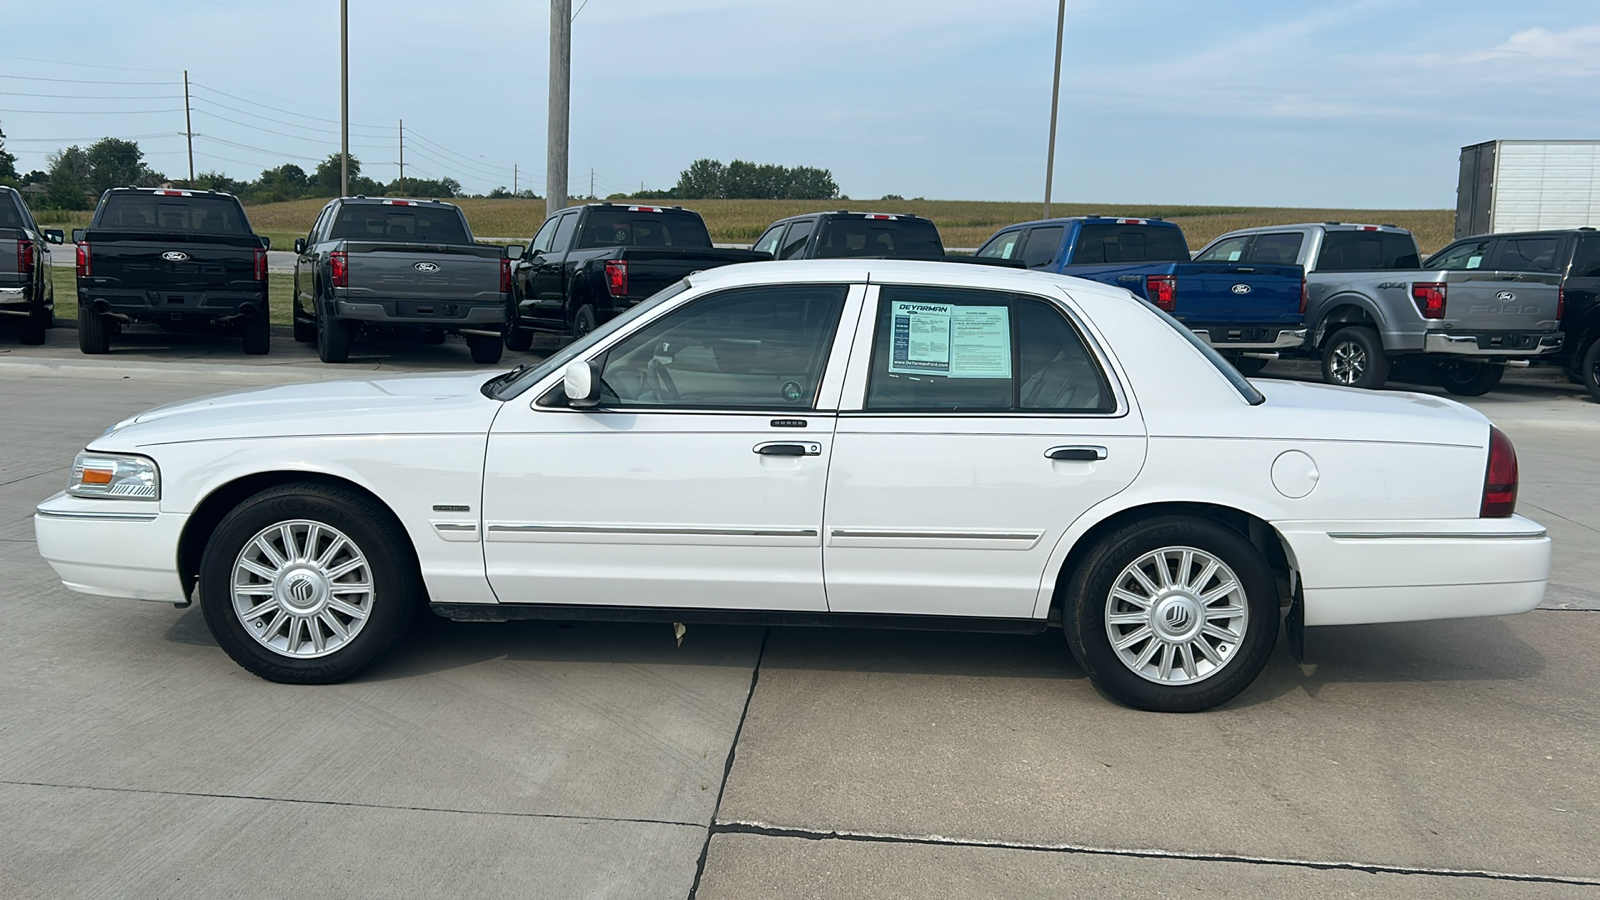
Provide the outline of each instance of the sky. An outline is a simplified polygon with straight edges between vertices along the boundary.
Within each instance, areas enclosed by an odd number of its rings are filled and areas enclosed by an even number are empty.
[[[1583,0],[1067,0],[1053,198],[1058,202],[1300,206],[1342,208],[1440,208],[1453,206],[1460,146],[1493,139],[1600,139],[1600,1]],[[569,194],[599,194],[666,188],[698,157],[828,168],[846,196],[1031,201],[1043,198],[1057,2],[1043,0],[574,0]],[[25,42],[0,43],[0,127],[21,171],[45,167],[48,153],[107,135],[138,140],[153,168],[177,178],[187,173],[182,72],[190,73],[196,171],[217,170],[244,181],[287,161],[308,169],[339,147],[339,25],[337,0],[259,4],[205,0],[83,0],[68,11],[35,5],[19,9],[42,20]],[[386,181],[397,177],[399,120],[405,120],[407,175],[457,178],[470,193],[513,184],[544,193],[549,53],[549,4],[506,0],[349,0],[351,141],[364,173]]]

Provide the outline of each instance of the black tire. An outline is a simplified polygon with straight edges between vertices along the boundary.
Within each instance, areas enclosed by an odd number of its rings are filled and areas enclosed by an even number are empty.
[[[1376,331],[1369,326],[1346,326],[1336,331],[1327,341],[1322,353],[1322,370],[1325,383],[1369,389],[1379,389],[1388,379],[1391,364]]]
[[[424,597],[413,550],[404,531],[388,509],[365,496],[340,487],[312,484],[292,484],[271,488],[248,498],[224,517],[210,537],[202,557],[198,588],[200,605],[209,629],[223,650],[243,668],[269,681],[297,684],[327,684],[345,680],[369,664],[409,628]],[[267,647],[247,630],[248,613],[237,612],[234,603],[235,567],[258,535],[271,542],[284,557],[281,538],[267,532],[278,523],[315,523],[321,528],[338,530],[366,561],[346,576],[369,582],[372,590],[341,593],[340,598],[367,615],[345,644],[320,655],[294,655]],[[328,605],[327,581],[309,589],[307,613],[297,627],[286,621],[276,627],[264,618],[253,622],[262,634],[283,635],[290,648],[298,635],[302,648],[315,628],[327,644],[339,639],[323,615],[352,628],[357,620]],[[255,577],[266,588],[295,577],[296,571],[319,571],[313,564],[294,569],[279,567],[273,580]],[[302,550],[299,555],[311,558],[332,540],[324,531],[316,549]],[[333,556],[329,564],[347,562],[355,556],[346,549]],[[296,540],[304,541],[310,531],[290,526]],[[290,594],[285,587],[283,599],[270,593],[262,598],[283,604]]]
[[[299,343],[314,343],[317,339],[317,329],[314,321],[304,321],[297,308],[292,318],[292,332],[293,340]]]
[[[514,307],[508,308],[506,325],[503,334],[503,338],[506,349],[516,352],[524,352],[530,350],[533,342],[533,336],[532,331],[518,327],[519,317]]]
[[[584,304],[574,313],[572,325],[572,336],[574,340],[582,337],[593,331],[597,326],[597,314],[593,304]]]
[[[1501,381],[1505,372],[1505,365],[1472,360],[1447,359],[1441,362],[1438,368],[1439,384],[1452,394],[1460,396],[1481,396],[1494,389]]]
[[[264,309],[255,314],[244,318],[240,324],[243,352],[248,355],[264,355],[270,351],[270,322],[266,310]]]
[[[43,345],[46,340],[46,330],[49,326],[52,317],[48,311],[36,311],[18,322],[17,331],[19,342],[24,345]]]
[[[1216,522],[1198,517],[1172,516],[1135,521],[1106,534],[1090,551],[1069,578],[1062,619],[1068,643],[1094,684],[1106,694],[1134,708],[1166,712],[1198,712],[1228,701],[1250,685],[1261,672],[1275,644],[1279,620],[1278,592],[1271,570],[1256,548],[1241,534]],[[1200,614],[1200,605],[1180,591],[1151,594],[1127,570],[1147,555],[1171,548],[1193,550],[1209,555],[1232,571],[1245,602],[1234,608],[1231,601],[1237,596],[1223,595],[1205,608],[1215,613],[1225,607],[1245,610],[1237,623]],[[1147,608],[1158,612],[1164,628],[1199,629],[1209,622],[1226,622],[1241,635],[1236,643],[1221,642],[1199,631],[1178,633],[1174,642],[1158,641],[1152,626],[1108,623],[1107,612],[1114,587],[1126,590],[1123,581],[1158,599]],[[1150,655],[1145,664],[1159,666],[1164,658],[1186,673],[1184,652],[1193,660],[1194,675],[1186,684],[1143,677],[1117,654],[1109,630],[1130,637],[1142,627],[1152,635],[1127,647],[1128,652]],[[1192,583],[1205,576],[1205,570],[1196,565],[1181,579]],[[1222,664],[1209,662],[1195,642],[1205,642]],[[1215,575],[1197,587],[1201,593],[1222,587]],[[1180,573],[1181,554],[1171,559],[1168,573]],[[1138,608],[1117,599],[1116,615]],[[1140,568],[1143,574],[1160,584],[1159,576]]]
[[[489,365],[495,364],[500,361],[504,351],[503,339],[499,336],[492,337],[480,335],[467,335],[466,339],[471,356],[475,363]]]
[[[78,331],[80,350],[86,354],[96,355],[109,353],[110,343],[110,329],[105,317],[80,305],[78,312]]]
[[[1229,358],[1229,362],[1243,375],[1250,377],[1257,375],[1266,367],[1268,360],[1260,357],[1237,356]]]
[[[330,315],[322,315],[316,319],[316,336],[319,359],[324,363],[337,364],[347,363],[349,355],[349,327],[346,322]]]
[[[1600,336],[1591,341],[1583,355],[1580,367],[1583,383],[1592,400],[1600,403]]]

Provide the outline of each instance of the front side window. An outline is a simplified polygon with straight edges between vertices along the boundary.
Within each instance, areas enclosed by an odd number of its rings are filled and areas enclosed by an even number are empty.
[[[1253,263],[1291,265],[1296,263],[1304,239],[1301,233],[1258,234],[1249,252],[1249,261]]]
[[[1425,268],[1453,270],[1474,270],[1486,267],[1492,240],[1469,240],[1451,246],[1427,261]]]
[[[754,250],[776,257],[784,226],[780,224],[769,228],[753,245]]]
[[[694,408],[699,409],[812,410],[847,292],[847,286],[819,284],[743,288],[716,294],[695,301],[628,336],[606,353],[602,369],[601,405],[610,408]]]
[[[1017,258],[1022,235],[1022,231],[1008,231],[1001,233],[990,239],[975,255],[980,258],[991,258],[1008,260]]]
[[[1220,240],[1205,249],[1195,258],[1195,262],[1221,262],[1226,263],[1237,262],[1242,258],[1249,240],[1249,236],[1240,236]]]
[[[1054,304],[1035,298],[994,292],[912,287],[884,287],[881,292],[865,408],[871,411],[1102,413],[1115,409],[1108,381],[1078,332]]]
[[[547,253],[551,248],[558,220],[553,218],[546,221],[531,241],[529,248],[530,254]]]

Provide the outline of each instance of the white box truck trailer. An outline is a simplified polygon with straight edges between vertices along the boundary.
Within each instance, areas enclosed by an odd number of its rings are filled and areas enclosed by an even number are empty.
[[[1480,234],[1559,229],[1600,225],[1600,140],[1495,140],[1461,148],[1455,238]]]

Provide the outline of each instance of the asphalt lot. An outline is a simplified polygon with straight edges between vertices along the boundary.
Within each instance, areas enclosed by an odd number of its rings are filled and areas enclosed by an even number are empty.
[[[665,626],[426,621],[396,653],[352,683],[318,688],[276,686],[244,673],[214,645],[197,610],[88,597],[65,591],[32,547],[31,507],[63,484],[72,454],[116,419],[160,403],[250,384],[470,366],[465,347],[358,346],[349,367],[320,366],[309,350],[276,335],[270,357],[243,358],[233,340],[160,335],[94,360],[78,355],[72,329],[58,328],[43,348],[22,348],[0,334],[0,395],[7,437],[0,465],[0,608],[8,650],[0,664],[0,897],[459,896],[750,898],[1165,896],[1600,897],[1600,653],[1600,407],[1544,369],[1512,372],[1502,390],[1474,402],[1514,438],[1523,470],[1520,510],[1550,528],[1557,557],[1546,607],[1521,617],[1312,630],[1309,663],[1297,666],[1281,644],[1263,677],[1237,700],[1206,715],[1174,716],[1126,711],[1096,694],[1054,632],[1032,637],[692,626],[680,649]],[[1267,374],[1308,376],[1309,366],[1275,363]]]

